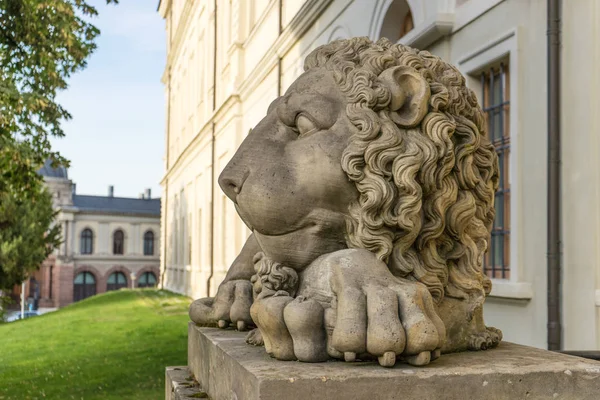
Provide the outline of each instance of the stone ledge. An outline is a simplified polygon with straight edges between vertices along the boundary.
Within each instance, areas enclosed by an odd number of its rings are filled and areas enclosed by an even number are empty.
[[[179,366],[175,367],[167,367],[165,375],[165,400],[188,400],[202,398],[208,399],[207,394],[198,387],[197,382],[194,381],[188,367],[184,366]]]
[[[188,341],[188,364],[192,374],[212,399],[264,400],[329,399],[376,399],[380,400],[397,399],[513,399],[598,399],[600,391],[600,362],[551,352],[544,350],[503,342],[495,349],[483,352],[467,352],[444,355],[427,367],[419,368],[400,363],[389,369],[381,367],[374,362],[361,362],[350,364],[336,361],[314,364],[278,361],[270,358],[261,347],[254,347],[244,343],[245,333],[213,328],[200,328],[190,322]]]

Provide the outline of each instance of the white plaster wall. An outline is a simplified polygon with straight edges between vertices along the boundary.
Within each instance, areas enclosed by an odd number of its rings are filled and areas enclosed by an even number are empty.
[[[570,2],[568,7],[563,5],[562,70],[562,118],[561,122],[562,144],[562,166],[563,298],[562,308],[563,316],[564,348],[578,350],[600,349],[597,310],[595,303],[596,290],[600,287],[598,283],[600,267],[600,142],[598,138],[600,127],[600,104],[598,72],[600,68],[600,49],[597,44],[600,33],[600,4],[593,0]]]

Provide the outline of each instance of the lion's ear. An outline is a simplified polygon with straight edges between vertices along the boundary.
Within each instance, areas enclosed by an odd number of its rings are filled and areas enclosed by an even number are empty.
[[[429,85],[426,81],[417,71],[412,68],[404,66],[396,66],[388,69],[382,72],[379,76],[380,81],[384,83],[391,93],[390,110],[391,108],[391,118],[395,123],[404,128],[410,128],[418,125],[428,112],[428,103],[430,96],[430,89]]]

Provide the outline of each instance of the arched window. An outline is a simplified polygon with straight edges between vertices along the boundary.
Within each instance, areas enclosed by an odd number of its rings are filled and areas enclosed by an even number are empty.
[[[74,286],[73,299],[75,302],[79,301],[96,294],[96,283],[95,278],[93,274],[89,272],[80,272],[76,277],[74,281]]]
[[[406,0],[394,0],[388,9],[384,18],[379,37],[385,37],[395,43],[413,29],[414,23],[411,10]]]
[[[151,231],[147,231],[144,235],[144,255],[154,255],[154,233]]]
[[[151,287],[155,287],[157,282],[155,274],[151,272],[144,272],[138,280],[137,287],[140,288]]]
[[[81,232],[80,249],[80,253],[83,254],[92,254],[93,252],[93,233],[90,229],[86,228]]]
[[[120,255],[124,254],[124,234],[122,230],[116,230],[113,235],[113,254],[120,254]]]
[[[125,274],[122,272],[113,272],[109,277],[107,281],[107,291],[117,290],[122,288],[126,288],[127,286],[127,280]]]

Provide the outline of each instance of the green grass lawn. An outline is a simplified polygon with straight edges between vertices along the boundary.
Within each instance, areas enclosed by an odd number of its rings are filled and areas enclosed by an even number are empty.
[[[191,299],[165,291],[144,289],[140,290],[121,290],[92,297],[52,313],[24,320],[0,325],[0,399],[86,399],[164,399],[164,370],[166,366],[187,364],[187,310]]]

